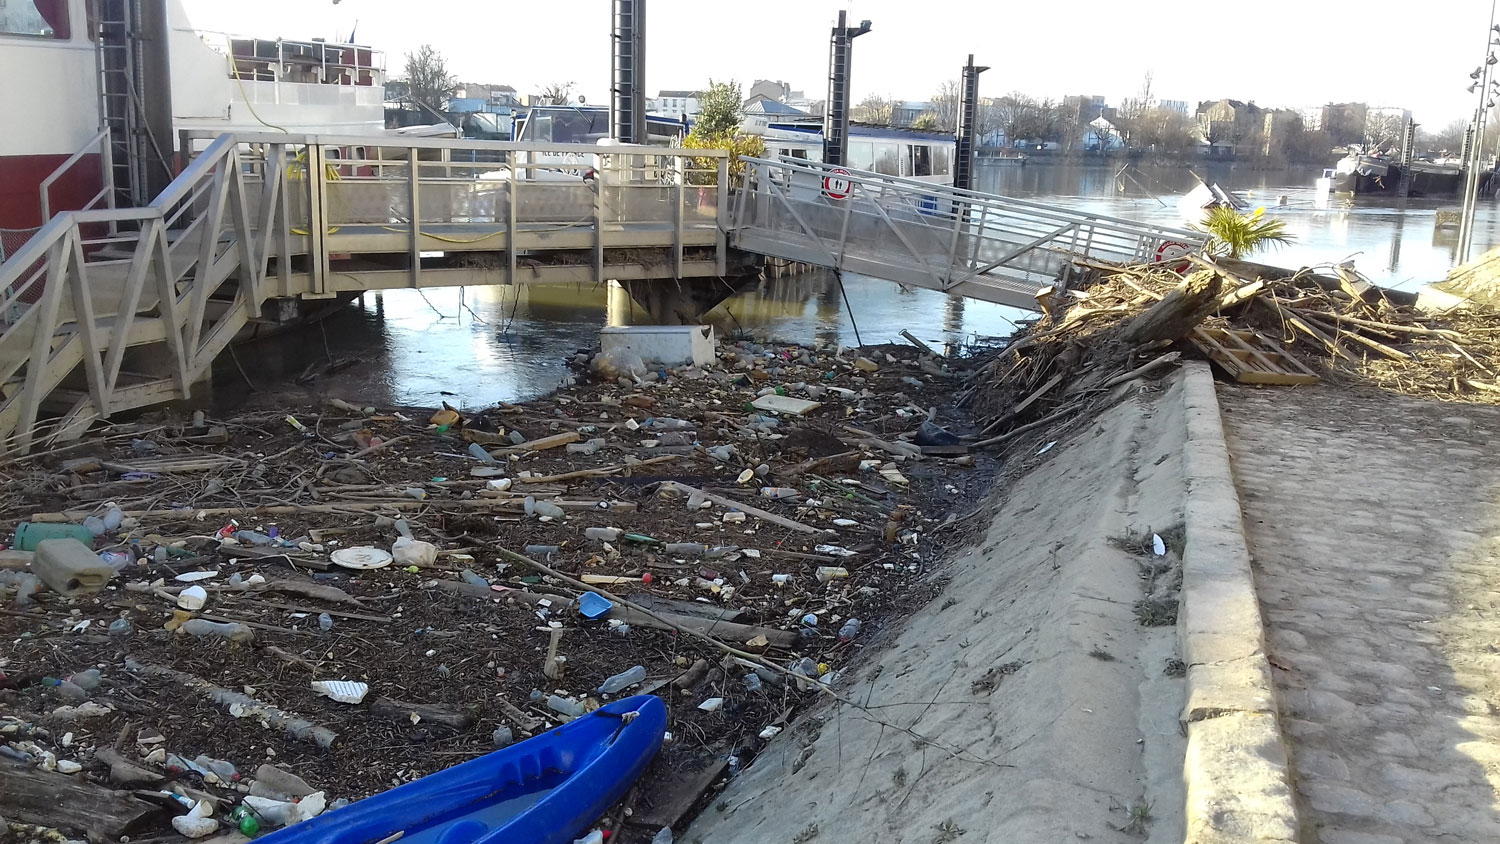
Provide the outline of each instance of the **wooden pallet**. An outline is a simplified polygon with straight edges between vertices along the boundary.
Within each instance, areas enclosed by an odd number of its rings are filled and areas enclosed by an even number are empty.
[[[1253,331],[1217,328],[1194,328],[1191,341],[1238,382],[1245,383],[1284,385],[1299,385],[1319,383],[1319,376],[1270,338]]]

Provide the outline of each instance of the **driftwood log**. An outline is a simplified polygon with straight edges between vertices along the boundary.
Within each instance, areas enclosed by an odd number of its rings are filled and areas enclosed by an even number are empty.
[[[71,776],[27,767],[7,761],[0,763],[0,815],[8,821],[72,831],[81,831],[92,841],[117,840],[147,825],[149,818],[162,812],[158,807],[135,798],[127,792],[112,790],[95,785],[80,776]]]
[[[1223,278],[1219,273],[1206,270],[1190,274],[1182,283],[1145,311],[1130,319],[1125,327],[1123,337],[1126,341],[1137,345],[1160,341],[1173,341],[1185,337],[1211,313],[1219,307]]]

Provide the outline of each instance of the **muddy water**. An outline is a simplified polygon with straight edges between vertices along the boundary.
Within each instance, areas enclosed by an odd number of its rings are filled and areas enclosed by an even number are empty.
[[[372,294],[317,327],[238,347],[235,354],[252,384],[266,392],[342,396],[378,404],[435,405],[442,400],[468,408],[536,396],[552,389],[568,373],[562,361],[576,350],[593,346],[600,326],[633,324],[643,317],[621,290],[603,284],[577,287],[439,289]],[[1361,198],[1320,201],[1311,188],[1317,169],[1261,170],[1221,167],[1197,171],[1229,189],[1248,192],[1251,200],[1285,221],[1297,242],[1262,258],[1268,262],[1296,266],[1353,259],[1361,271],[1379,283],[1407,288],[1442,277],[1455,261],[1457,228],[1436,226],[1437,211],[1456,208],[1456,200]],[[722,333],[742,333],[797,342],[858,342],[898,342],[903,328],[930,342],[954,345],[1007,334],[1024,313],[990,304],[954,299],[926,290],[905,291],[887,282],[845,273],[843,292],[831,273],[816,272],[767,282],[739,293],[707,316]],[[980,167],[979,188],[1122,217],[1178,225],[1176,199],[1197,183],[1187,168],[1138,168],[1121,177],[1116,167]],[[245,400],[245,379],[228,359],[215,368],[215,402],[230,408]],[[1483,201],[1476,226],[1475,254],[1500,243],[1495,202]],[[331,358],[358,362],[299,386],[294,379]]]

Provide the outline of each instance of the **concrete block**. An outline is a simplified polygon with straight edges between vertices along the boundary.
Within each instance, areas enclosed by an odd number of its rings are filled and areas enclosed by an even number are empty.
[[[626,351],[636,353],[645,364],[671,366],[687,365],[704,366],[714,362],[716,340],[713,326],[611,326],[600,330],[601,353],[611,356]]]

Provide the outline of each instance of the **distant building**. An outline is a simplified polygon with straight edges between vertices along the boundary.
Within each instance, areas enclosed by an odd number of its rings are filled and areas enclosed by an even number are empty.
[[[747,103],[753,100],[772,100],[786,104],[792,93],[791,89],[788,83],[781,81],[757,80],[745,91],[745,98]]]
[[[758,99],[746,104],[741,130],[749,134],[763,134],[771,123],[780,123],[803,122],[810,120],[813,116],[802,110],[772,99]]]
[[[703,91],[675,90],[660,90],[657,97],[648,99],[647,110],[651,113],[676,119],[694,119],[701,111],[700,99]]]
[[[1126,144],[1124,134],[1118,126],[1109,119],[1102,115],[1088,122],[1082,140],[1082,147],[1085,151],[1100,152],[1111,152],[1125,148]]]
[[[899,101],[893,106],[891,121],[892,127],[903,127],[910,128],[922,115],[934,112],[934,103],[927,101]]]
[[[1312,132],[1322,131],[1324,118],[1324,108],[1320,106],[1314,107],[1304,107],[1298,110],[1300,115],[1305,129]]]
[[[1321,129],[1328,134],[1331,141],[1339,145],[1363,143],[1369,107],[1364,103],[1329,103],[1322,107]]]
[[[1157,100],[1157,106],[1162,109],[1178,114],[1184,117],[1190,116],[1191,110],[1190,102],[1184,100],[1168,99]]]
[[[1265,110],[1253,103],[1230,99],[1199,102],[1195,115],[1200,138],[1208,144],[1210,155],[1236,155],[1257,150],[1253,147],[1263,131]]]
[[[456,87],[450,106],[451,111],[506,113],[522,105],[515,88],[507,85],[472,83],[463,83]],[[452,101],[464,101],[465,105],[474,107],[457,108],[451,105]]]

